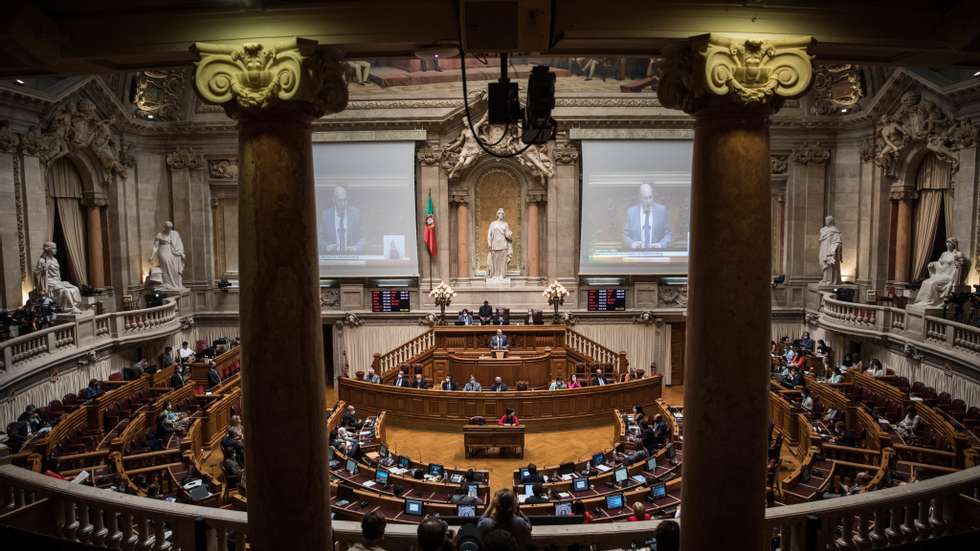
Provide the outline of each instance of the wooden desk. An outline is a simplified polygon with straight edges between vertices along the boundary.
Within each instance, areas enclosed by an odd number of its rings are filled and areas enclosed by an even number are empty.
[[[466,457],[470,457],[472,452],[476,450],[484,450],[492,448],[498,448],[502,451],[508,448],[520,449],[520,458],[524,458],[525,425],[478,425],[466,424],[464,428],[464,447]]]

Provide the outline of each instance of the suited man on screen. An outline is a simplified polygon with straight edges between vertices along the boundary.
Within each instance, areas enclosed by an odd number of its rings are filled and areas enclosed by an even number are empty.
[[[361,224],[362,220],[360,209],[349,205],[345,187],[337,185],[333,190],[333,206],[322,211],[318,221],[321,240],[320,245],[321,253],[360,253],[364,246],[364,239]]]
[[[624,248],[629,249],[658,249],[666,247],[671,243],[672,237],[671,231],[667,224],[666,205],[654,202],[653,189],[651,183],[642,183],[639,189],[639,203],[629,207],[624,228]]]

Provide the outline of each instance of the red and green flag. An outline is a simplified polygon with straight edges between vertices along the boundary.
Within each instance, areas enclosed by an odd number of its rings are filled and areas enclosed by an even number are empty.
[[[424,221],[423,240],[427,247],[430,256],[433,257],[437,255],[436,225],[436,221],[433,203],[430,191],[428,198],[427,207],[425,212]]]

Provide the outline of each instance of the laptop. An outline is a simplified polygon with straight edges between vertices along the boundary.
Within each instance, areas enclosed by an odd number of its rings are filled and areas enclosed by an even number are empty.
[[[592,461],[592,466],[595,467],[605,464],[605,458],[604,453],[598,453],[593,456]]]
[[[572,488],[573,492],[578,492],[587,491],[589,488],[589,481],[588,477],[581,477],[573,480]]]
[[[459,504],[457,507],[457,517],[476,517],[476,505],[468,505]]]
[[[628,476],[628,472],[627,468],[623,467],[618,469],[614,473],[614,479],[617,484],[621,484],[627,480]]]
[[[666,488],[665,484],[661,482],[651,486],[649,496],[654,500],[661,499],[666,496]]]
[[[387,485],[389,480],[389,471],[380,469],[375,472],[375,481],[383,485]]]
[[[345,469],[352,475],[356,475],[358,473],[358,469],[357,462],[352,459],[348,459],[346,463]]]
[[[617,510],[622,508],[624,504],[624,497],[622,493],[606,495],[606,511],[612,511]]]
[[[566,462],[559,465],[557,473],[559,475],[566,475],[574,473],[574,463],[570,462]]]
[[[647,465],[646,470],[652,473],[656,470],[657,466],[657,464],[656,457],[650,457],[647,461]]]
[[[534,491],[534,484],[525,484],[524,487],[524,494],[525,496],[529,496],[533,495]]]
[[[338,486],[337,493],[337,502],[334,504],[339,507],[343,507],[351,503],[354,497],[354,491],[352,487],[342,484]]]
[[[422,516],[423,512],[423,502],[419,500],[414,500],[408,499],[405,500],[404,509],[405,514],[415,516]]]
[[[572,507],[570,502],[560,502],[556,503],[555,502],[554,513],[555,516],[572,516]]]
[[[411,463],[411,461],[408,457],[402,456],[401,456],[398,461],[399,466],[406,469],[410,467]]]
[[[429,464],[429,474],[433,476],[441,476],[444,471],[443,465],[437,464]]]

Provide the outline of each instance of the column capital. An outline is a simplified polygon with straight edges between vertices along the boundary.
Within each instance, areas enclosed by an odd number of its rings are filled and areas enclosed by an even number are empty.
[[[456,206],[465,205],[469,203],[470,199],[468,191],[464,189],[454,189],[450,191],[449,199],[449,203]]]
[[[907,201],[914,200],[918,199],[919,195],[916,190],[912,189],[895,189],[890,191],[889,196],[890,199],[896,201]]]
[[[166,154],[166,163],[171,170],[177,170],[181,169],[196,170],[200,169],[204,167],[204,162],[203,157],[200,152],[187,148],[179,148]]]
[[[227,114],[234,119],[246,114],[256,114],[286,105],[296,105],[313,118],[343,110],[347,106],[348,94],[347,83],[344,78],[345,67],[336,51],[317,47],[316,41],[299,38],[265,43],[251,42],[237,44],[195,43],[191,49],[201,59],[196,63],[195,82],[196,91],[206,102],[223,106]]]
[[[528,191],[527,196],[527,200],[528,204],[541,204],[547,202],[547,192],[544,190],[538,190],[536,191]]]
[[[792,151],[790,155],[790,159],[793,163],[802,165],[819,164],[819,165],[826,164],[830,158],[830,149],[819,142],[813,143],[807,142]]]
[[[564,141],[566,142],[557,142],[552,152],[553,158],[555,163],[561,165],[573,165],[577,163],[580,155],[578,147],[572,142]]]
[[[103,207],[108,205],[108,199],[106,193],[87,191],[83,193],[81,205],[85,207]]]
[[[7,153],[13,153],[17,151],[20,144],[20,138],[9,126],[9,122],[5,121],[0,121],[0,152]]]
[[[789,155],[785,154],[770,154],[770,175],[784,175],[788,173],[788,161]]]
[[[419,163],[424,166],[438,166],[442,160],[443,154],[443,148],[436,146],[428,146],[417,149],[416,154],[416,158]]]
[[[811,56],[806,52],[814,40],[808,36],[760,40],[730,37],[716,34],[706,34],[689,38],[688,42],[667,52],[665,69],[658,88],[658,98],[665,107],[679,109],[691,114],[713,105],[752,107],[768,106],[771,112],[777,111],[785,98],[799,97],[807,91],[812,81]]]

